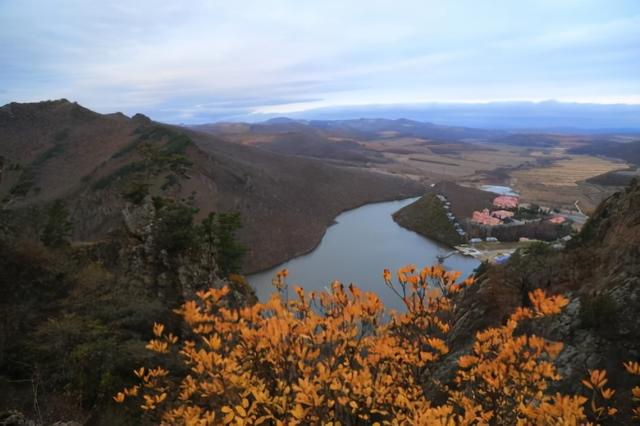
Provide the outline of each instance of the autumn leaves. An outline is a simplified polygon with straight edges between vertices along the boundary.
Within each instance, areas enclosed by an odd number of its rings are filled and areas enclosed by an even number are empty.
[[[455,295],[474,285],[472,278],[458,282],[459,274],[434,266],[417,271],[413,265],[398,270],[396,283],[387,269],[383,274],[384,281],[404,302],[406,311],[389,314],[389,320],[382,321],[384,307],[376,295],[334,281],[329,292],[308,293],[296,286],[292,299],[288,299],[287,271],[283,270],[273,280],[278,293],[266,303],[240,307],[230,306],[227,288],[198,292],[198,300],[188,301],[177,312],[190,330],[180,340],[159,324],[153,326],[154,337],[146,347],[176,367],[140,368],[134,372],[138,383],[117,394],[113,399],[132,408],[139,407],[155,421],[166,424],[206,425],[213,424],[311,424],[332,422],[336,424],[443,424],[581,424],[587,420],[587,411],[595,419],[616,415],[615,410],[608,403],[614,392],[606,387],[606,373],[594,371],[584,383],[594,394],[590,408],[584,396],[549,393],[550,384],[560,378],[553,363],[563,345],[538,336],[519,333],[517,328],[522,322],[559,313],[568,301],[563,296],[548,296],[538,289],[530,294],[531,307],[517,309],[503,326],[478,332],[471,352],[459,358],[452,379],[446,384],[434,381],[434,370],[449,352],[447,337],[455,314]],[[635,362],[625,366],[631,374],[640,374],[640,366]],[[428,396],[435,390],[443,396],[437,405]],[[640,400],[640,387],[633,394]]]

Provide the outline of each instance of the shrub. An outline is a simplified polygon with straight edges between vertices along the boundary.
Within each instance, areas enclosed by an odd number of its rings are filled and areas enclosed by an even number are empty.
[[[147,195],[149,195],[150,184],[141,180],[135,179],[125,188],[122,194],[123,198],[128,201],[136,205],[140,205]]]
[[[406,312],[385,314],[382,304],[375,294],[362,292],[352,284],[347,288],[335,281],[330,291],[317,294],[296,287],[293,301],[274,295],[268,303],[236,308],[228,304],[229,288],[200,291],[197,300],[187,301],[178,312],[192,333],[181,340],[158,323],[153,326],[154,337],[146,347],[170,360],[177,359],[187,368],[177,371],[159,366],[134,370],[139,383],[118,393],[113,399],[139,407],[154,421],[166,424],[315,424],[328,421],[345,424],[576,424],[586,422],[588,416],[599,421],[613,417],[617,412],[607,404],[614,392],[606,386],[606,372],[594,370],[584,384],[592,393],[589,413],[585,408],[587,398],[580,395],[563,395],[549,391],[550,385],[560,378],[552,362],[562,349],[562,343],[549,341],[542,337],[517,333],[520,323],[556,314],[569,302],[562,296],[547,296],[540,288],[530,293],[530,308],[517,308],[504,325],[477,333],[471,353],[458,357],[454,380],[449,385],[433,382],[432,369],[450,352],[445,340],[453,319],[455,295],[474,284],[471,278],[457,283],[459,273],[444,272],[440,267],[423,268],[419,273],[411,266],[398,270],[397,283],[392,282],[391,273],[385,269],[384,282],[405,302]],[[280,293],[287,294],[286,271],[282,270],[273,281]],[[429,390],[437,387],[447,396],[440,406],[427,397]]]

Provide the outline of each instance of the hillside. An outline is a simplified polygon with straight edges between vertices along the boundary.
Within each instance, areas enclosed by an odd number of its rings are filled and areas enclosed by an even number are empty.
[[[439,125],[403,119],[394,120],[376,119],[338,120],[334,121],[314,120],[294,120],[286,118],[278,118],[259,123],[216,123],[191,126],[192,129],[213,135],[227,141],[239,144],[256,146],[268,151],[311,158],[319,158],[339,163],[388,171],[393,171],[392,163],[403,164],[393,154],[455,154],[461,151],[476,150],[484,152],[492,149],[482,146],[473,146],[468,142],[477,141],[487,141],[495,137],[503,137],[503,132]],[[440,163],[435,159],[434,164]]]
[[[279,120],[275,119],[262,123],[252,124],[234,123],[208,124],[191,127],[195,130],[213,135],[227,141],[238,144],[256,146],[268,151],[284,154],[343,162],[351,162],[363,164],[370,162],[384,162],[385,160],[380,154],[369,150],[362,146],[350,135],[344,135],[340,137],[334,137],[319,129],[310,126],[306,123],[283,119]]]
[[[605,368],[611,373],[610,384],[615,387],[625,384],[625,376],[620,367],[625,360],[637,359],[640,349],[640,185],[635,179],[626,190],[616,193],[601,204],[582,230],[563,251],[555,251],[544,245],[535,245],[528,249],[517,252],[506,265],[492,265],[483,267],[478,278],[479,285],[459,300],[460,314],[450,337],[454,349],[452,357],[465,351],[475,331],[500,323],[507,314],[517,307],[527,305],[527,293],[538,287],[553,293],[565,293],[571,301],[561,315],[552,321],[540,324],[532,332],[565,343],[565,348],[558,359],[559,370],[563,377],[561,388],[566,391],[575,391],[580,388],[579,379],[588,368]]]
[[[451,247],[463,242],[463,238],[457,233],[454,226],[447,216],[444,207],[444,203],[437,198],[435,193],[432,192],[425,195],[413,203],[401,209],[393,214],[393,219],[400,225],[406,228]]]
[[[619,142],[597,139],[589,144],[582,146],[573,148],[568,152],[578,154],[584,154],[602,156],[621,159],[636,165],[640,165],[640,141],[636,140],[628,142]]]
[[[192,126],[196,129],[214,134],[248,133],[259,134],[281,134],[289,132],[313,132],[318,135],[323,135],[328,138],[337,137],[358,140],[382,139],[396,137],[412,137],[437,141],[459,141],[467,139],[486,139],[502,137],[508,133],[500,131],[450,126],[437,125],[432,123],[403,119],[387,119],[365,118],[349,120],[296,120],[285,118],[276,118],[259,123],[252,124],[238,123],[219,123],[207,124]]]
[[[406,197],[420,192],[420,186],[414,182],[384,174],[331,165],[318,160],[285,155],[227,142],[203,133],[153,122],[140,114],[130,118],[122,114],[99,114],[65,100],[29,104],[12,103],[0,108],[0,155],[3,159],[0,192],[5,208],[26,212],[28,208],[45,204],[57,199],[65,199],[73,215],[75,241],[93,241],[103,238],[119,226],[123,192],[129,190],[136,176],[157,165],[141,156],[141,147],[148,146],[175,162],[174,166],[189,168],[185,175],[172,170],[162,171],[153,182],[153,191],[179,198],[193,197],[194,206],[200,209],[199,218],[211,211],[240,211],[244,225],[240,238],[251,250],[246,259],[245,273],[264,269],[310,249],[318,243],[327,227],[339,212],[370,202]]]
[[[623,187],[628,186],[633,178],[640,176],[640,169],[629,168],[629,169],[620,170],[616,170],[601,174],[588,179],[587,178],[587,182],[598,185],[605,186],[610,186]]]

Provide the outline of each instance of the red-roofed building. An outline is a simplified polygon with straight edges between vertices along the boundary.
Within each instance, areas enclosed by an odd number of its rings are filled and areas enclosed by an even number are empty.
[[[482,212],[474,211],[471,220],[472,221],[479,224],[493,226],[497,225],[502,224],[501,220],[495,217],[491,216],[488,209],[484,209]]]
[[[561,224],[565,222],[566,220],[567,219],[563,216],[556,216],[550,219],[549,218],[549,222],[556,224]]]
[[[496,210],[491,213],[491,215],[502,220],[513,217],[514,216],[514,212],[505,210]]]
[[[503,195],[495,198],[493,202],[494,206],[501,209],[513,209],[517,208],[518,204],[518,198],[513,196],[507,196]]]

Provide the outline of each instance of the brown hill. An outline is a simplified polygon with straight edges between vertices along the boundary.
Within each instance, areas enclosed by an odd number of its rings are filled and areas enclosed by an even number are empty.
[[[378,163],[387,161],[380,153],[370,150],[363,146],[350,134],[339,134],[327,132],[313,127],[304,122],[282,119],[284,120],[271,120],[264,123],[253,124],[237,123],[229,123],[209,124],[194,126],[193,129],[210,134],[230,142],[256,146],[269,151],[278,153],[343,162],[363,163],[374,162]]]
[[[636,165],[640,165],[640,140],[635,139],[630,141],[621,142],[605,139],[596,139],[588,144],[572,148],[569,152],[577,154],[584,154],[598,156],[602,156],[621,159],[628,162]]]
[[[130,119],[121,113],[102,115],[65,100],[27,104],[12,103],[0,108],[0,155],[3,159],[0,192],[5,207],[19,211],[62,198],[73,212],[75,240],[97,240],[120,226],[120,212],[124,204],[121,194],[131,183],[131,176],[140,171],[144,160],[138,149],[144,143],[149,143],[167,153],[183,155],[193,164],[184,179],[176,179],[168,172],[153,182],[156,191],[181,198],[193,197],[202,217],[210,211],[238,210],[245,224],[240,237],[251,250],[246,260],[245,271],[250,272],[269,267],[312,248],[319,242],[326,228],[339,212],[370,202],[406,197],[420,193],[422,189],[417,183],[385,174],[338,166],[314,159],[283,155],[239,144],[225,142],[211,135],[153,122],[140,114]]]
[[[328,121],[324,120],[294,120],[286,118],[278,118],[258,123],[215,123],[192,126],[193,129],[216,136],[231,142],[258,146],[269,151],[306,157],[319,158],[346,163],[350,162],[358,165],[376,163],[389,163],[390,159],[372,146],[372,142],[391,142],[398,138],[409,138],[423,141],[431,147],[455,142],[457,149],[463,149],[469,146],[464,140],[484,141],[504,134],[504,132],[457,127],[443,126],[403,119],[394,120],[384,119],[364,119]],[[397,152],[407,152],[399,148],[389,148],[382,150],[388,153]]]

